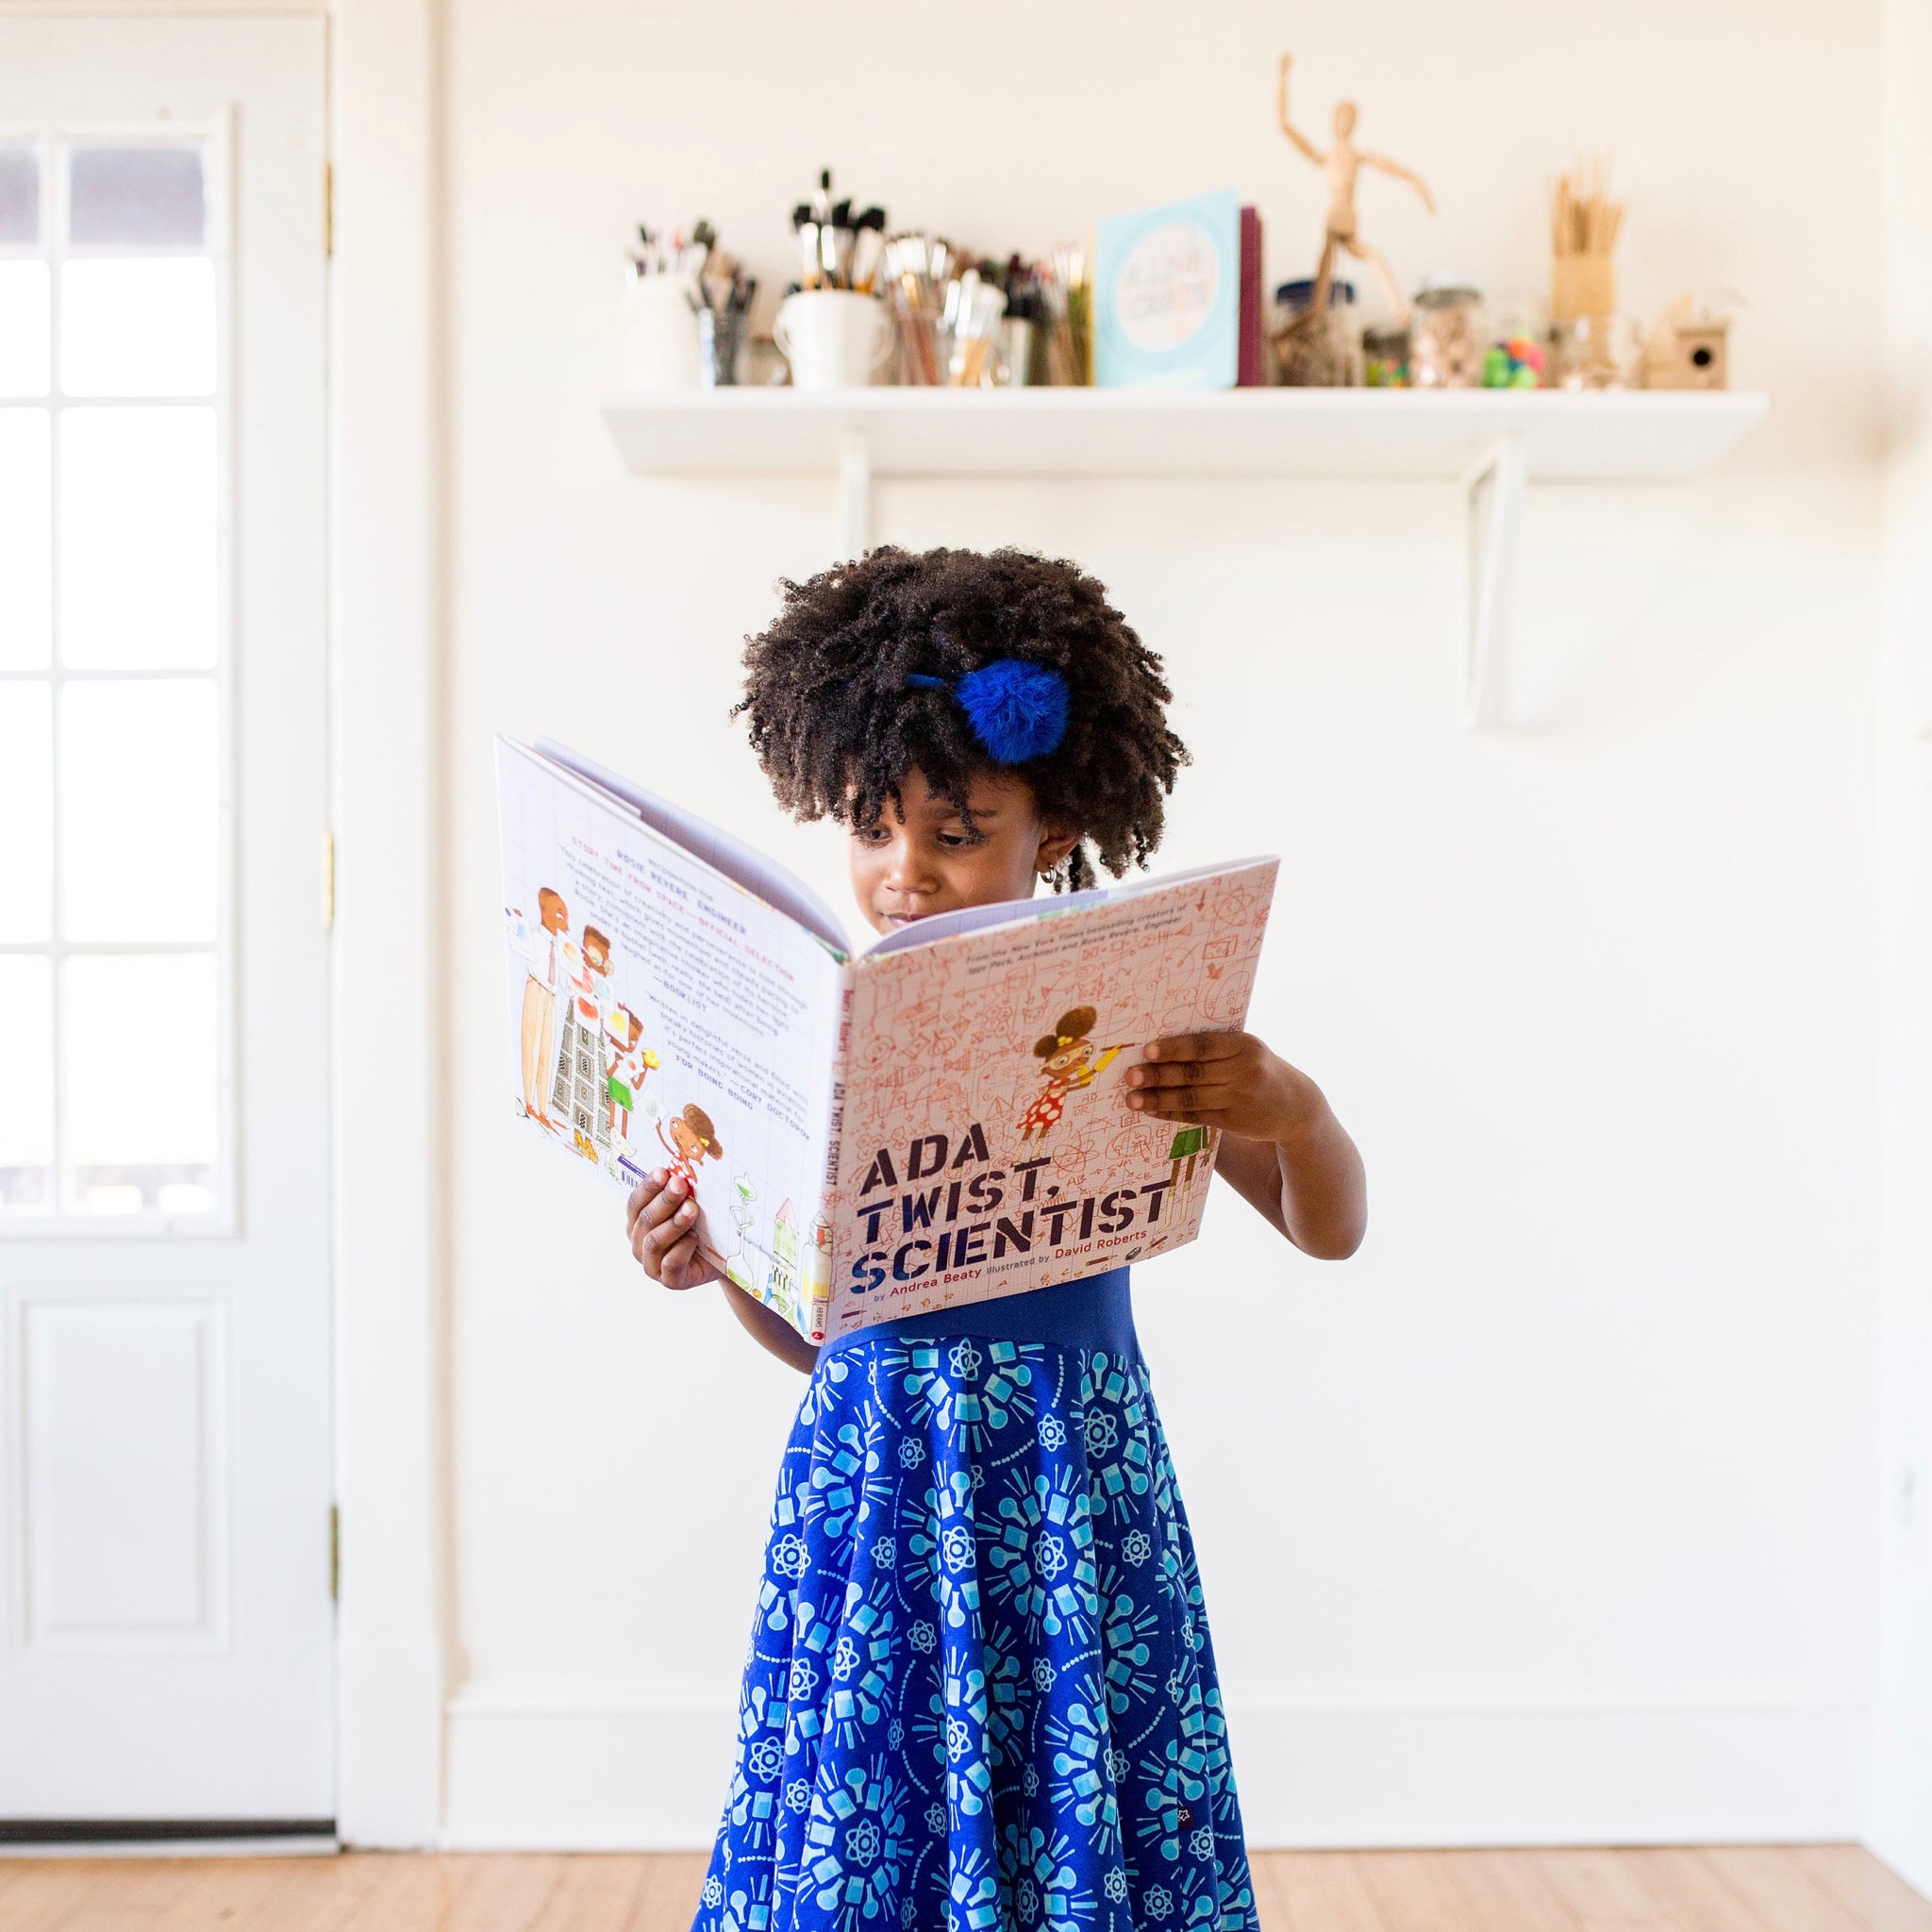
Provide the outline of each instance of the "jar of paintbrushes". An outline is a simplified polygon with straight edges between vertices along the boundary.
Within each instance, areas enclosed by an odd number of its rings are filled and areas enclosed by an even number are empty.
[[[745,323],[757,284],[734,258],[718,248],[715,229],[701,218],[688,239],[680,232],[658,234],[641,225],[638,248],[629,256],[625,280],[625,380],[628,387],[651,391],[735,384]]]
[[[698,258],[681,234],[660,237],[641,225],[639,248],[629,257],[625,272],[625,382],[628,389],[654,392],[699,388],[701,361],[697,319],[700,306],[696,291]]]
[[[1596,158],[1557,179],[1551,200],[1552,265],[1549,381],[1566,391],[1635,388],[1639,379],[1642,341],[1634,323],[1617,312],[1614,252],[1624,208],[1609,196],[1609,167],[1607,158]]]
[[[874,290],[885,251],[885,211],[876,206],[856,213],[850,199],[832,200],[830,170],[824,170],[813,196],[793,208],[792,224],[801,274],[797,289],[781,304],[774,324],[774,337],[790,365],[792,386],[809,391],[869,385],[891,359],[894,345],[890,319]]]

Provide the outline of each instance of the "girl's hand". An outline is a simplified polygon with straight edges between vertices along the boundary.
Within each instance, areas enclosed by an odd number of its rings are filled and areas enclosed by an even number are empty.
[[[1249,1139],[1284,1145],[1304,1137],[1326,1110],[1315,1084],[1249,1033],[1217,1032],[1167,1037],[1146,1044],[1143,1062],[1126,1074],[1128,1108],[1182,1124],[1202,1124]]]
[[[650,1278],[670,1290],[681,1291],[723,1277],[699,1257],[698,1234],[703,1215],[682,1180],[659,1168],[633,1190],[626,1204],[626,1224],[631,1249]]]

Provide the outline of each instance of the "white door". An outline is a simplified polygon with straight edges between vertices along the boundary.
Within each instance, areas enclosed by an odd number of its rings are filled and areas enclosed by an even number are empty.
[[[333,1813],[325,946],[317,873],[325,808],[325,27],[319,18],[32,16],[0,16],[0,1829],[31,1820],[323,1824]]]

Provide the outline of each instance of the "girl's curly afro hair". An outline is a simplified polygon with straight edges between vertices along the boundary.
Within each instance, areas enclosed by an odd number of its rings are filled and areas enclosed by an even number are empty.
[[[1165,722],[1171,695],[1158,658],[1145,648],[1097,581],[1073,565],[1005,547],[990,554],[940,548],[916,555],[888,545],[799,583],[782,580],[783,609],[768,629],[747,641],[745,694],[732,714],[747,713],[751,742],[781,805],[803,821],[828,817],[859,827],[874,823],[914,768],[971,823],[967,793],[975,774],[1007,770],[1031,787],[1042,818],[1079,829],[1082,839],[1054,878],[1055,890],[1095,882],[1087,844],[1113,875],[1146,860],[1161,839],[1165,799],[1189,754]],[[1048,666],[1064,679],[1070,698],[1066,733],[1053,753],[1011,766],[995,765],[950,689],[908,686],[908,674],[956,680],[1002,658]]]

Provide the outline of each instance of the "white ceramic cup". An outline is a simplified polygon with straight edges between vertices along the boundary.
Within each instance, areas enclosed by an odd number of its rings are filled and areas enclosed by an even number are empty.
[[[868,385],[891,354],[893,338],[885,306],[871,296],[848,290],[799,291],[779,306],[774,324],[774,338],[790,364],[793,388],[816,391]]]
[[[701,360],[696,301],[687,278],[673,273],[628,277],[625,300],[625,383],[630,390],[654,391],[693,390],[699,387]]]

